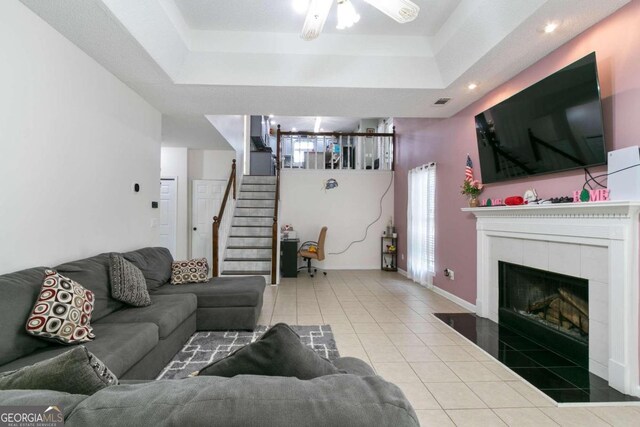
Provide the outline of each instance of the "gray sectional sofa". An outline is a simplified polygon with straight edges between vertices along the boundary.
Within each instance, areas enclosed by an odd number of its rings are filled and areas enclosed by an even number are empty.
[[[121,385],[107,387],[90,396],[70,394],[49,390],[0,390],[0,406],[33,405],[58,405],[63,408],[66,426],[111,425],[158,426],[162,425],[191,426],[370,426],[375,425],[418,426],[417,415],[399,388],[376,375],[368,365],[359,359],[341,358],[333,362],[344,373],[303,380],[292,377],[272,377],[252,375],[240,375],[230,378],[203,376],[178,380],[152,381],[196,330],[254,329],[260,313],[265,282],[263,277],[213,279],[205,284],[169,285],[172,257],[165,248],[145,248],[122,255],[143,271],[152,300],[151,306],[139,308],[128,306],[111,298],[109,276],[109,253],[53,267],[59,272],[95,292],[95,305],[91,323],[97,339],[84,345],[106,364],[121,381]],[[41,287],[45,267],[39,267],[0,276],[0,372],[14,370],[65,352],[70,347],[51,343],[25,333],[25,322]]]
[[[119,379],[154,379],[196,330],[254,329],[261,310],[265,281],[263,277],[214,278],[204,284],[170,285],[172,256],[165,248],[145,248],[122,255],[143,271],[153,303],[147,307],[132,307],[111,298],[109,274],[109,254],[107,253],[53,267],[58,272],[76,281],[95,293],[95,304],[91,323],[97,338],[86,344],[87,348],[106,364]],[[12,370],[52,357],[67,350],[67,346],[56,344],[28,335],[25,331],[25,322],[41,287],[45,268],[37,267],[0,276],[0,343],[0,372]]]

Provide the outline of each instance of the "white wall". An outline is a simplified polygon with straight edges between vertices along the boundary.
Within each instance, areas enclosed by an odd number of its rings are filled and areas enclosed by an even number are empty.
[[[238,182],[241,182],[242,174],[249,174],[249,150],[247,149],[249,137],[249,116],[235,115],[208,115],[207,118],[216,129],[234,149],[236,153],[238,177]]]
[[[343,251],[350,242],[363,238],[366,226],[378,216],[381,197],[389,185],[393,172],[373,171],[351,171],[293,170],[283,169],[281,173],[281,202],[280,225],[291,224],[298,233],[301,242],[308,240],[317,240],[320,229],[325,224],[328,228],[326,243],[326,261],[317,264],[327,269],[380,269],[380,237],[393,213],[394,194],[392,185],[383,200],[383,210],[381,218],[370,227],[366,241],[352,245],[348,251],[340,255],[332,255],[328,253]],[[339,187],[324,191],[323,182],[332,177],[338,181]]]
[[[189,213],[189,202],[190,198],[189,193],[188,164],[188,149],[185,147],[162,147],[161,152],[161,177],[177,177],[177,222],[176,245],[176,259],[187,259],[189,255],[189,221],[188,217]]]
[[[169,115],[163,114],[162,119],[162,147],[187,147],[193,149],[226,150],[231,150],[232,146],[227,141],[205,116],[201,115],[193,115],[189,116],[181,115]]]
[[[231,169],[233,159],[236,158],[236,152],[233,150],[189,150],[188,155],[188,171],[189,181],[201,179],[221,179],[228,180]]]
[[[51,265],[108,251],[125,251],[157,243],[157,209],[151,209],[151,202],[159,200],[161,116],[158,112],[120,81],[17,1],[2,1],[0,5],[0,49],[2,56],[0,77],[0,274],[38,265]],[[133,182],[142,185],[139,194],[132,191]]]

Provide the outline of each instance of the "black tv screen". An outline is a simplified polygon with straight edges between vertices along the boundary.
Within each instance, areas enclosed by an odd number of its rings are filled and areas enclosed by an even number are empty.
[[[482,180],[484,184],[542,174],[606,164],[606,155],[600,95],[595,53],[592,53],[476,116],[475,120]]]

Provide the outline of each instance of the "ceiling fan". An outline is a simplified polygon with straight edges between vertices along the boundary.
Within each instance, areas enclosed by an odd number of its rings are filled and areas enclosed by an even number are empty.
[[[344,29],[352,26],[360,20],[360,16],[356,11],[350,0],[294,0],[294,7],[298,10],[303,12],[306,11],[306,17],[301,34],[302,39],[309,41],[318,37],[321,33],[334,1],[337,3],[338,29]],[[418,15],[420,9],[418,5],[409,0],[363,0],[399,23],[405,23],[413,21]]]

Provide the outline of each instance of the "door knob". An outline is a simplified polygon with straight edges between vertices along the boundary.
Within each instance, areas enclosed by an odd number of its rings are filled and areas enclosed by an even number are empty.
[[[193,227],[193,230],[196,231],[197,231],[197,227]]]

